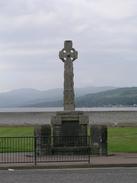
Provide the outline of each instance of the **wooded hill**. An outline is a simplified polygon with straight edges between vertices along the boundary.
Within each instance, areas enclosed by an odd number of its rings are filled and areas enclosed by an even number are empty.
[[[77,102],[76,100],[77,106],[82,107],[95,107],[112,106],[136,106],[137,104],[137,87],[132,87],[128,88],[120,88],[98,93],[85,95],[85,96],[77,98]]]

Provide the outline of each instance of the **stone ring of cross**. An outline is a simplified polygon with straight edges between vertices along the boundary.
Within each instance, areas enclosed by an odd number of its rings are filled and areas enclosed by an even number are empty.
[[[65,48],[63,49],[59,52],[59,58],[64,62],[68,60],[74,61],[75,60],[78,58],[78,52],[73,48],[72,48],[68,51],[67,52]]]

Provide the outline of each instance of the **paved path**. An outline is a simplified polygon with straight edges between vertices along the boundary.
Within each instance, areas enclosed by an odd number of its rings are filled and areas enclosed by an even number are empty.
[[[63,167],[67,166],[83,167],[90,167],[88,166],[95,167],[120,167],[124,166],[125,168],[126,166],[128,167],[132,166],[137,167],[137,153],[118,153],[113,155],[107,156],[96,156],[90,157],[90,165],[89,162],[88,156],[72,156],[72,160],[71,157],[69,156],[51,156],[41,157],[40,159],[36,159],[40,162],[36,164],[38,165],[36,166],[43,166],[47,168],[57,168],[63,166]],[[34,158],[30,156],[25,156],[21,154],[18,154],[18,156],[8,155],[9,154],[5,155],[4,156],[2,159],[0,157],[0,169],[11,167],[16,167],[20,166],[25,167],[30,167],[34,166]],[[9,162],[14,162],[17,161],[18,163],[8,163]],[[73,160],[77,160],[77,162],[73,162],[73,161]],[[72,162],[66,162],[65,161],[69,161],[71,160]],[[83,160],[83,162],[80,162],[80,160]],[[64,161],[64,162],[59,162],[60,161]],[[19,163],[19,162],[23,162],[21,163]]]
[[[122,166],[120,165],[125,166],[123,165],[128,166],[137,166],[137,153],[116,153],[114,154],[109,156],[105,156],[91,157],[90,161],[91,165],[95,166],[93,167],[98,166]]]
[[[0,182],[5,183],[31,183],[29,182],[38,183],[136,183],[137,181],[137,168],[108,168],[106,169],[76,169],[56,170],[17,170],[13,171],[3,170],[0,171]]]

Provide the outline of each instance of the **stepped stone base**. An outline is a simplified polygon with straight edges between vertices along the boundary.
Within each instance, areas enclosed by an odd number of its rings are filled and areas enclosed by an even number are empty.
[[[91,134],[90,136],[92,144],[92,154],[95,155],[100,155],[102,156],[107,155],[108,152],[107,147],[107,126],[103,125],[92,125],[90,129],[91,130]]]
[[[35,127],[34,132],[34,134],[36,138],[36,143],[35,141],[37,155],[40,155],[51,154],[51,126],[49,125],[40,125],[42,126]]]
[[[93,125],[89,126],[88,119],[88,117],[82,112],[57,112],[55,116],[52,118],[51,125],[45,125],[39,126],[35,128],[35,136],[37,136],[38,137],[36,142],[37,152],[38,155],[61,154],[85,154],[89,153],[92,155],[98,155],[102,156],[107,155],[107,126],[103,125]]]
[[[69,147],[68,149],[69,151],[70,147],[83,147],[88,145],[88,143],[87,130],[89,121],[87,116],[82,112],[76,111],[77,112],[73,111],[69,112],[58,112],[57,111],[56,116],[53,117],[51,122],[52,126],[53,142],[53,146],[55,150],[55,146],[58,149],[62,147]]]

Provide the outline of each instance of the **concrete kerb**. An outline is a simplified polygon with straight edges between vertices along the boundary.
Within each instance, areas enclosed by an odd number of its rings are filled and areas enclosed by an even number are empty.
[[[44,166],[46,165],[40,166],[28,166],[30,165],[26,166],[4,166],[2,167],[1,165],[0,170],[10,170],[8,171],[12,170],[11,171],[17,170],[32,169],[37,169],[35,170],[40,169],[78,169],[89,168],[93,169],[91,168],[112,168],[127,167],[137,167],[137,164],[106,164],[90,165],[86,164],[88,165],[69,165],[55,166],[51,165],[53,166]]]
[[[30,169],[63,169],[78,168],[92,168],[92,166],[88,164],[78,164],[80,165],[76,164],[78,165],[75,164],[71,165],[73,164],[65,165],[61,164],[63,165],[48,165],[42,164],[44,165],[36,165],[38,166],[30,165],[14,165],[0,166],[0,170],[9,170],[7,169],[15,170]]]

